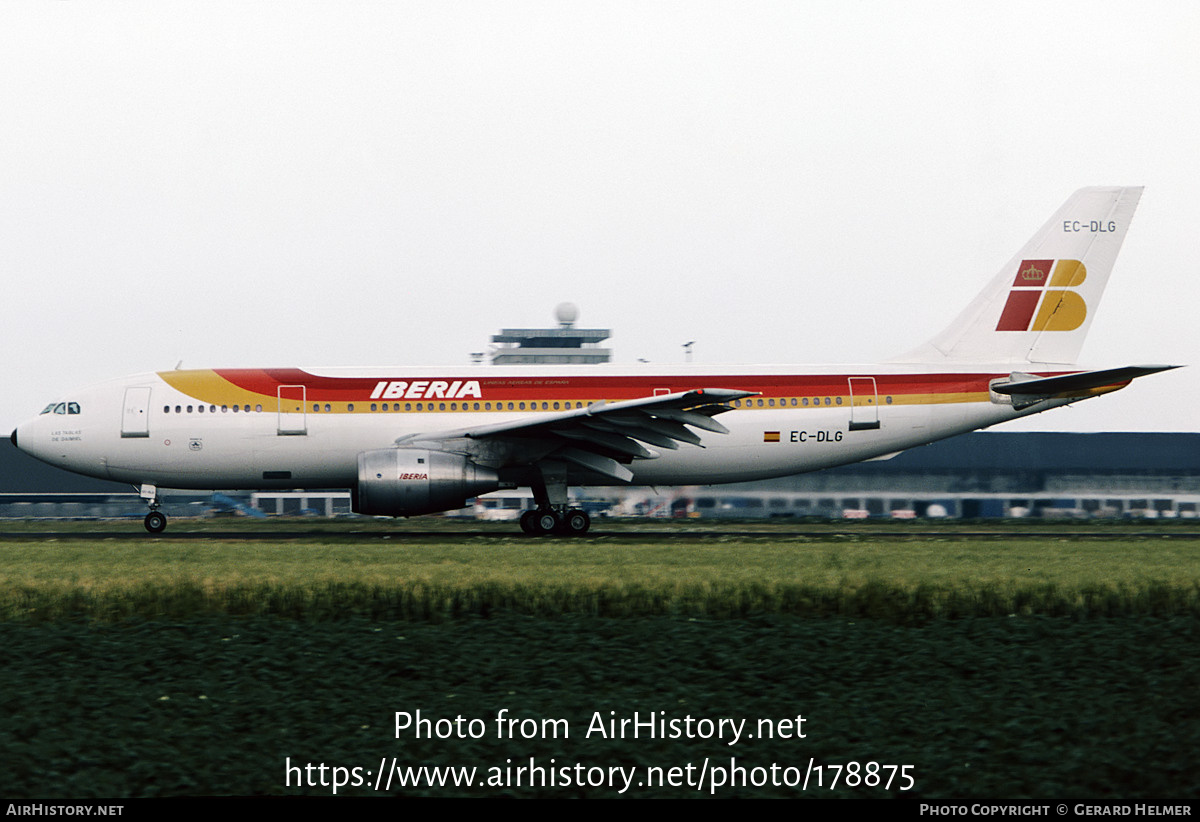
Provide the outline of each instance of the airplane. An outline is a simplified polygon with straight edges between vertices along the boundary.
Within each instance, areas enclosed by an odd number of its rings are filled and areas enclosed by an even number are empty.
[[[711,484],[775,478],[896,454],[909,448],[1116,391],[1138,377],[1178,366],[1142,365],[1090,370],[1075,364],[1143,189],[1139,187],[1091,187],[1076,191],[945,330],[914,351],[877,364],[830,366],[477,366],[472,368],[244,369],[173,370],[136,375],[67,393],[11,433],[13,445],[44,462],[84,475],[132,483],[150,508],[143,524],[153,534],[167,528],[157,489],[351,489],[352,509],[359,514],[406,517],[457,509],[476,496],[501,489],[530,487],[537,507],[520,517],[521,530],[532,535],[582,535],[591,527],[588,514],[567,501],[570,486]]]

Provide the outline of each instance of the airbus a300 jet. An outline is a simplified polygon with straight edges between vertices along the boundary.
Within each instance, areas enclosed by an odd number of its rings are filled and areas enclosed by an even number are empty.
[[[780,477],[870,459],[1115,391],[1143,375],[1175,366],[1141,365],[1088,369],[1075,364],[1142,191],[1136,187],[1093,187],[1077,191],[992,279],[949,326],[918,349],[882,363],[864,365],[484,367],[470,368],[291,368],[176,370],[136,375],[65,393],[11,433],[15,446],[42,461],[81,474],[135,484],[150,509],[144,527],[155,533],[167,527],[157,489],[351,489],[353,511],[366,515],[411,516],[462,508],[470,498],[500,489],[530,487],[537,505],[519,520],[525,533],[578,535],[589,531],[589,515],[568,503],[569,486],[714,484]]]

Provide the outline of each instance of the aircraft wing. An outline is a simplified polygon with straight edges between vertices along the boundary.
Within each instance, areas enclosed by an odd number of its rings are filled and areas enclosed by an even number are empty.
[[[756,392],[725,389],[704,388],[611,403],[599,402],[580,409],[520,418],[501,423],[446,431],[408,435],[395,441],[398,446],[427,446],[465,453],[491,463],[529,463],[548,458],[561,460],[622,481],[630,481],[634,474],[622,464],[637,459],[653,459],[660,455],[646,445],[675,450],[681,442],[701,446],[701,439],[689,426],[724,435],[729,430],[712,417],[729,409],[728,402],[750,396]]]

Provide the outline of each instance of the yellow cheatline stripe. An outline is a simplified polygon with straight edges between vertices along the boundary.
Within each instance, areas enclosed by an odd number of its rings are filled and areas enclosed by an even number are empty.
[[[220,406],[263,404],[274,412],[276,397],[246,390],[231,383],[210,370],[182,370],[179,371],[158,372],[158,376],[169,385],[176,390],[206,404]],[[270,402],[270,407],[266,406],[264,402]]]
[[[990,402],[990,394],[986,391],[981,392],[959,392],[932,394],[923,394],[901,395],[895,397],[893,404],[898,405],[915,405],[984,402]]]
[[[989,392],[972,392],[953,392],[914,394],[880,395],[878,401],[872,402],[861,398],[852,403],[848,395],[823,395],[819,397],[810,397],[754,398],[742,401],[745,405],[734,404],[735,410],[810,410],[874,406],[885,408],[891,405],[920,405],[977,402],[990,402]],[[775,399],[775,405],[770,404],[771,399]],[[794,398],[797,404],[791,405]],[[762,405],[757,404],[761,398]],[[803,404],[806,399],[809,404]]]

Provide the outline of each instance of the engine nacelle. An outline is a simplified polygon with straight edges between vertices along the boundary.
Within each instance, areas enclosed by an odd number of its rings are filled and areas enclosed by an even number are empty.
[[[368,515],[411,516],[461,508],[468,498],[499,489],[499,479],[495,470],[475,464],[466,457],[448,452],[406,448],[390,448],[359,453],[358,459],[358,483],[352,508],[355,512]]]

